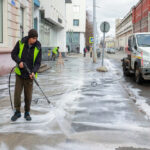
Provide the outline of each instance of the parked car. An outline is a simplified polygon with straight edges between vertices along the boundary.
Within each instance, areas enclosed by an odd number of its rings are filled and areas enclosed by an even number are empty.
[[[110,53],[110,48],[107,48],[106,51],[108,53]]]
[[[110,54],[115,54],[115,49],[114,48],[110,48]]]
[[[96,49],[97,53],[97,57],[100,58],[101,54],[101,49],[99,48]]]
[[[115,54],[115,49],[113,48],[107,48],[107,53],[114,54]]]

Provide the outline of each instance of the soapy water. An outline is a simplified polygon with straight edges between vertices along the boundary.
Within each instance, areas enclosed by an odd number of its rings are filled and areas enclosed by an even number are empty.
[[[66,113],[68,112],[63,111],[65,110],[61,108],[63,107],[57,107],[51,103],[50,104],[46,103],[46,106],[48,106],[47,111],[49,108],[50,112],[48,110],[46,115],[46,116],[50,116],[52,118],[48,118],[46,119],[52,121],[54,121],[55,120],[58,125],[60,129],[65,135],[65,136],[69,137],[73,131],[73,129],[71,129],[71,122],[70,124],[68,119],[67,121],[68,116],[70,116]],[[35,124],[42,126],[40,125],[48,124],[48,122],[51,124],[50,122],[45,120],[46,118],[44,117],[45,119],[40,119],[43,118],[43,115],[41,118],[38,114],[38,116],[33,116],[33,118],[31,122],[24,121],[26,120],[22,118],[20,118],[15,122],[11,122],[11,126],[13,123],[13,125],[17,125],[18,126],[17,124],[22,125],[18,128],[20,129],[25,125],[25,126],[32,124],[37,125]],[[15,126],[11,127],[8,125],[9,126],[5,126],[7,127],[2,129],[3,131],[2,130],[3,134],[5,132],[12,132],[14,131],[15,133],[15,128],[13,129],[11,129]],[[45,99],[41,98],[39,102],[39,99],[36,99],[32,101],[34,104],[38,104],[40,102],[41,105],[45,103],[46,101]],[[33,129],[33,133],[42,133],[42,131],[34,130]],[[11,114],[10,112],[11,115],[14,114],[14,109]],[[36,111],[40,111],[39,107],[38,110],[36,108]],[[20,130],[20,132],[24,132],[24,130]],[[19,131],[17,127],[17,132],[19,132]],[[10,118],[12,116],[9,116],[9,120]],[[44,110],[46,108],[42,109]],[[42,111],[43,114],[44,111]],[[2,125],[4,123],[3,121]],[[11,97],[11,92],[10,95]],[[22,116],[24,115],[23,113]],[[50,133],[49,131],[48,133]]]
[[[43,82],[45,75],[40,83],[45,93],[54,105],[54,108],[52,105],[48,105],[46,101],[42,96],[39,90],[34,89],[33,98],[34,99],[31,107],[33,112],[31,112],[32,122],[26,122],[23,117],[19,118],[18,123],[14,124],[10,124],[10,112],[12,116],[12,114],[10,111],[11,107],[1,107],[0,115],[2,120],[0,122],[0,133],[11,133],[15,134],[17,132],[25,134],[34,134],[46,137],[56,135],[59,139],[59,133],[71,138],[67,141],[59,143],[56,139],[57,145],[50,145],[50,143],[38,143],[34,146],[36,150],[37,149],[46,149],[59,150],[63,149],[68,150],[76,150],[78,149],[83,150],[87,149],[96,150],[102,149],[103,150],[114,150],[120,146],[128,146],[130,145],[136,147],[142,146],[141,143],[137,146],[132,143],[137,143],[132,139],[136,136],[134,135],[139,136],[140,142],[142,139],[137,133],[148,135],[149,128],[145,128],[145,123],[141,123],[135,119],[136,120],[132,120],[133,112],[129,109],[126,110],[129,102],[127,98],[122,95],[122,91],[118,92],[120,89],[120,84],[112,82],[112,78],[115,73],[115,71],[107,76],[103,76],[103,84],[105,85],[110,84],[102,88],[91,88],[90,84],[93,79],[93,72],[85,76],[82,82],[81,76],[77,81],[77,75],[73,78],[70,74],[66,77],[71,77],[75,80],[68,80],[63,78],[62,81],[58,78],[54,78],[55,83],[51,85],[52,81],[47,81]],[[113,143],[111,146],[109,139],[109,135],[116,137],[116,143],[116,147]],[[24,145],[18,146],[13,150],[25,150]],[[0,143],[0,150],[2,146],[3,150],[7,149],[6,145]],[[102,140],[97,138],[101,137],[106,140],[105,143],[98,142]],[[130,138],[124,135],[125,131],[127,136],[129,132],[130,133],[134,133],[136,134],[131,134]],[[122,143],[126,145],[121,145],[120,138],[121,133],[123,138]],[[98,76],[96,81],[99,87],[100,80]],[[61,82],[61,85],[55,86]],[[71,143],[70,139],[75,141]],[[109,144],[106,143],[108,138]],[[98,116],[94,117],[98,112]],[[126,118],[129,114],[130,118]],[[119,132],[117,136],[116,136],[116,132]],[[110,132],[111,133],[107,135],[105,134]],[[107,114],[109,118],[107,120]],[[4,125],[1,125],[2,121]],[[117,140],[118,136],[120,140]],[[63,81],[65,84],[62,85]],[[108,124],[106,121],[109,120]],[[9,123],[6,121],[9,120]],[[84,80],[84,84],[82,83]],[[93,100],[95,103],[94,105]],[[87,105],[85,104],[90,103]],[[100,131],[96,130],[99,129]],[[130,141],[126,140],[129,139]]]
[[[41,114],[31,114],[32,120],[31,122],[27,122],[23,117],[24,114],[22,112],[22,117],[20,118],[15,122],[11,122],[10,119],[11,116],[14,112],[4,109],[1,112],[1,114],[8,114],[3,116],[1,119],[0,125],[1,127],[0,132],[3,133],[13,133],[17,132],[22,133],[30,133],[43,135],[54,134],[63,134],[67,137],[69,138],[74,131],[73,130],[71,127],[71,123],[69,121],[69,115],[63,109],[59,107],[55,107],[50,105],[47,105],[47,107],[39,108],[41,107],[35,106],[33,107],[33,111],[39,111],[37,112]],[[40,113],[41,112],[43,113]]]
[[[67,137],[69,138],[72,133],[74,133],[73,127],[72,129],[71,127],[71,123],[70,123],[64,118],[68,116],[65,115],[67,115],[65,111],[61,109],[57,108],[53,108],[54,113],[58,124],[60,128]]]

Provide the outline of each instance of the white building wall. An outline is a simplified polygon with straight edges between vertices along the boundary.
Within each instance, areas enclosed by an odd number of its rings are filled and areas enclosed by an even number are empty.
[[[56,39],[58,39],[57,42],[57,46],[61,47],[60,48],[60,50],[58,51],[62,52],[66,52],[66,30],[65,29],[61,30],[63,29],[58,29],[57,32],[57,37],[60,37]]]
[[[57,29],[53,28],[51,28],[50,33],[50,39],[51,47],[53,47],[57,46],[57,37],[58,39],[57,34]]]
[[[85,34],[84,33],[80,33],[80,53],[83,53],[83,49],[85,48]]]
[[[50,30],[50,43],[49,47],[54,47],[58,46],[60,47],[60,51],[65,52],[66,52],[66,5],[65,0],[41,0],[41,9],[44,9],[45,13],[45,17],[49,22],[53,23],[53,28],[51,25]],[[61,19],[62,23],[61,24],[58,20],[58,18]]]
[[[79,41],[80,47],[80,52],[83,53],[83,49],[85,46],[85,36],[84,36],[86,28],[86,0],[72,0],[72,4],[66,4],[66,13],[67,23],[66,28],[67,32],[76,32],[80,33],[80,43]],[[75,26],[73,25],[73,21],[74,19],[78,19],[79,21],[79,26]],[[75,12],[74,8],[75,6],[79,6],[79,11],[77,12]]]
[[[39,31],[40,35],[40,38],[39,38],[42,45],[42,47],[50,47],[50,34],[51,26],[48,25],[42,22],[40,22],[40,33]]]
[[[85,32],[86,20],[86,0],[72,0],[72,4],[67,4],[66,6],[66,10],[67,26],[67,31],[72,30],[75,32]],[[73,19],[79,19],[79,26],[73,26]],[[79,13],[74,12],[74,6],[79,6],[80,8]]]
[[[63,28],[65,27],[66,20],[64,19],[66,18],[65,13],[65,0],[43,0],[39,1],[41,2],[41,7],[45,12],[45,18],[46,18],[55,24]],[[60,23],[59,24],[58,19],[59,17],[62,21],[62,23]]]

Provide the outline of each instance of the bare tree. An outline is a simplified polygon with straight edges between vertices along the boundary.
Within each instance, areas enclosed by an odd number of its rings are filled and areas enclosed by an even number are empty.
[[[89,37],[93,37],[93,24],[90,17],[90,14],[87,10],[86,15],[86,31],[85,35],[86,39],[86,46],[88,46],[88,47],[92,45],[89,43]]]

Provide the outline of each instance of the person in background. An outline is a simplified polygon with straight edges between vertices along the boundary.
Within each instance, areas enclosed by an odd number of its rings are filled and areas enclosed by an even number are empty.
[[[93,50],[91,46],[90,48],[90,56],[92,59],[92,54]]]
[[[86,57],[87,50],[86,46],[83,51],[84,51],[84,57]]]
[[[79,54],[79,47],[75,48],[77,49],[77,53]]]
[[[55,47],[52,51],[52,61],[55,61],[56,57],[59,52],[59,47]]]
[[[89,45],[87,46],[86,47],[89,53],[90,49],[90,46]]]

